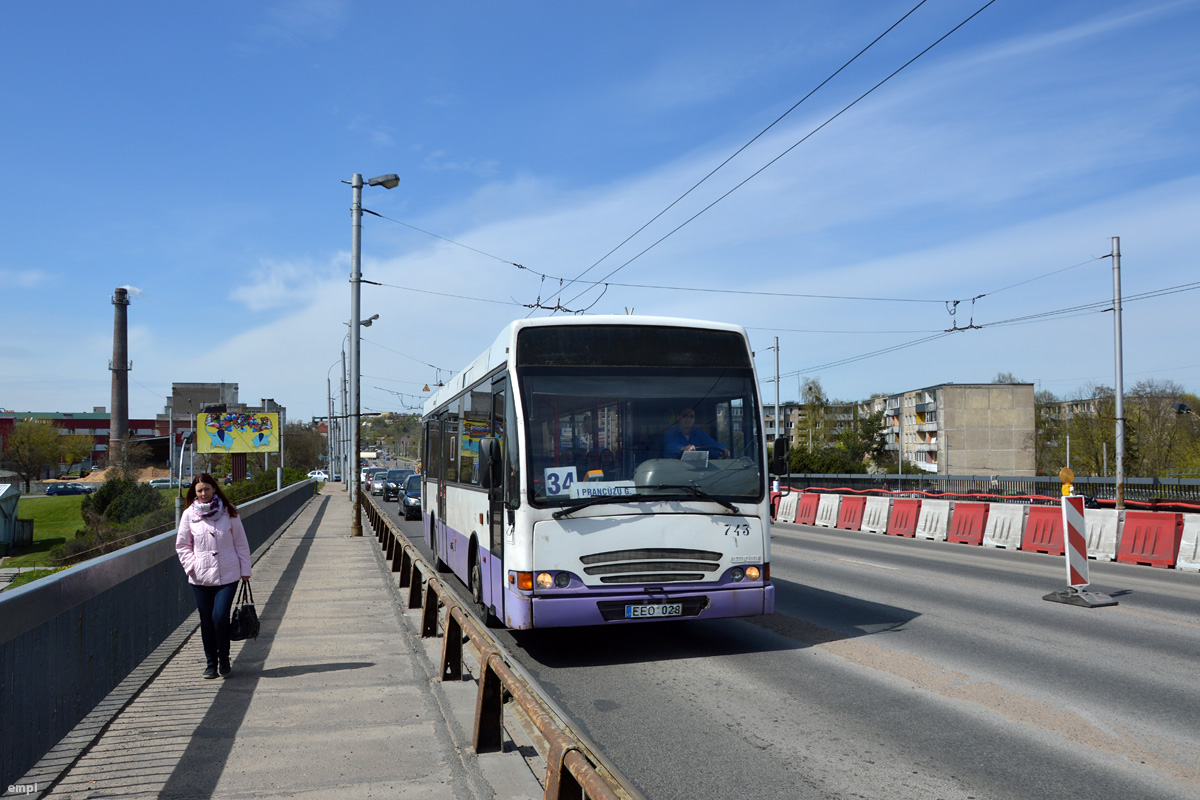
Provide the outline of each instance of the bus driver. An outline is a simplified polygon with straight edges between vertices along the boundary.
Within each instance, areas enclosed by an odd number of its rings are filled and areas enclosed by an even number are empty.
[[[706,433],[703,429],[695,428],[695,412],[693,408],[688,407],[681,410],[677,424],[666,431],[663,436],[664,454],[666,458],[680,458],[682,453],[702,449],[707,449],[711,451],[719,451],[724,458],[730,457],[730,451]]]

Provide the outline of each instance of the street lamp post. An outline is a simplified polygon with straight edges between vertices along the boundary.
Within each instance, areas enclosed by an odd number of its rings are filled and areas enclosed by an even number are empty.
[[[362,537],[360,506],[358,500],[360,461],[360,332],[361,238],[362,195],[363,179],[361,174],[355,173],[350,184],[352,188],[352,250],[350,340],[350,352],[351,392],[353,411],[353,420],[351,426],[351,461],[354,470],[346,478],[351,481],[350,497],[353,507],[351,537]],[[369,179],[366,184],[391,189],[398,185],[400,179],[394,174],[386,174]]]

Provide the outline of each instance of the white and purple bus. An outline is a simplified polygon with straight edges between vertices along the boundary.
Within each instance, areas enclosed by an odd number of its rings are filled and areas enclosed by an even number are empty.
[[[524,629],[671,619],[704,619],[771,614],[775,603],[769,568],[770,513],[762,412],[747,334],[739,325],[624,315],[522,320],[508,325],[488,350],[427,401],[423,414],[423,532],[440,568],[458,574],[489,623]]]

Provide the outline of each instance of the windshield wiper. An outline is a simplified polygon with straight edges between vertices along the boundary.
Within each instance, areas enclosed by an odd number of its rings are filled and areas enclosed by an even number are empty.
[[[730,502],[716,497],[703,490],[698,486],[694,484],[681,484],[679,485],[660,485],[652,487],[654,489],[679,489],[687,491],[693,495],[700,498],[720,505],[735,513],[740,513],[738,508]]]
[[[602,495],[582,499],[575,503],[564,507],[553,513],[553,518],[560,519],[573,513],[578,510],[598,504],[636,502],[638,496],[634,495]]]

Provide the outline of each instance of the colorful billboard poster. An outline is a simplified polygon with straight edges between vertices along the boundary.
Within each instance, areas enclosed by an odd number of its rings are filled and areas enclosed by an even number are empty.
[[[474,458],[478,456],[479,440],[490,435],[490,424],[487,420],[479,421],[467,419],[463,421],[463,433],[461,441],[461,456]]]
[[[221,412],[217,413],[201,413],[197,415],[197,453],[258,453],[279,452],[279,416],[278,412],[266,413],[244,412]]]

